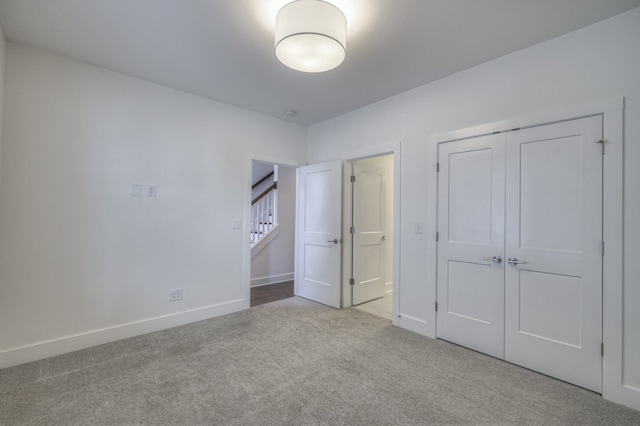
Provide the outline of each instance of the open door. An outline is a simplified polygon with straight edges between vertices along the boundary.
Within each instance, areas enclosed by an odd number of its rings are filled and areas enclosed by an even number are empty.
[[[353,272],[354,284],[352,290],[352,304],[356,305],[385,296],[385,205],[386,201],[385,186],[385,175],[382,169],[364,161],[354,162],[353,197]]]
[[[336,308],[340,308],[341,296],[341,260],[342,168],[341,161],[322,163],[298,168],[297,227],[296,238],[297,242],[296,265],[296,295]]]

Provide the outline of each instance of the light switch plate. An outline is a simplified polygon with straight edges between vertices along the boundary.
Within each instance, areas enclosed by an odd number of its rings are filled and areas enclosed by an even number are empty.
[[[422,234],[423,232],[423,222],[421,221],[416,221],[414,224],[414,232],[417,234]]]
[[[134,196],[141,196],[142,194],[142,185],[140,184],[133,184],[132,186],[132,190],[131,195]]]
[[[241,229],[242,223],[243,222],[239,219],[235,219],[233,220],[232,221],[232,229]]]

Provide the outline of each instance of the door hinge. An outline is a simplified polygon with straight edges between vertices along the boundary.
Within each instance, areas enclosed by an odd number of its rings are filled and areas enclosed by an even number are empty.
[[[352,183],[356,182],[356,176],[354,175],[353,174],[350,178],[350,180]]]
[[[436,169],[437,173],[439,173],[440,169],[439,162],[437,162]]]
[[[351,234],[355,234],[355,226],[351,226],[353,227],[350,227],[350,232]]]
[[[438,309],[438,302],[435,302],[435,310],[437,313]]]
[[[350,278],[349,283],[350,285],[354,285],[355,283],[355,282],[354,278]]]
[[[597,140],[596,144],[601,144],[602,146],[602,153],[604,156],[605,152],[605,141],[606,143],[605,139],[603,139],[598,141]]]
[[[604,343],[601,343],[601,357],[604,357]]]
[[[439,232],[436,232],[436,242],[440,241],[439,240]]]
[[[601,243],[601,255],[604,256],[605,252],[605,244],[603,240]]]

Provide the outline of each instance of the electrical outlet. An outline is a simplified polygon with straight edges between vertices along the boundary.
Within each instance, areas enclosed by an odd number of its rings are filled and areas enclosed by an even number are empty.
[[[170,290],[169,299],[170,302],[177,301],[179,301],[183,299],[183,290],[182,288],[178,288],[176,289],[172,289]]]
[[[147,197],[156,197],[157,195],[157,185],[153,184],[151,184],[147,186],[147,194],[146,192]]]

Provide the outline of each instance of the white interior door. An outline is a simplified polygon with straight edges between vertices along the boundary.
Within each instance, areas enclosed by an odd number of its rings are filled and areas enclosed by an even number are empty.
[[[297,295],[339,309],[341,298],[341,235],[342,167],[340,161],[330,162],[301,167],[298,170],[297,225],[296,279],[295,286]]]
[[[484,137],[440,144],[438,154],[440,171],[438,179],[438,227],[439,239],[438,248],[437,297],[438,301],[437,322],[437,337],[501,358],[504,356],[504,269],[501,260],[504,255],[504,216],[505,160],[504,135],[491,135]]]
[[[597,142],[602,139],[602,117],[597,116],[512,132],[507,135],[506,238],[506,257],[522,263],[505,263],[506,276],[505,359],[512,362],[601,393],[602,373],[601,342],[602,336],[602,148]]]
[[[438,187],[438,297],[437,336],[598,392],[602,391],[602,146],[598,144],[602,137],[602,117],[596,116],[500,134],[441,144],[439,148],[440,169]]]
[[[354,284],[352,290],[352,304],[356,305],[385,296],[385,211],[386,195],[384,170],[366,162],[354,162],[353,205],[353,223],[355,230],[353,237],[353,272]]]

